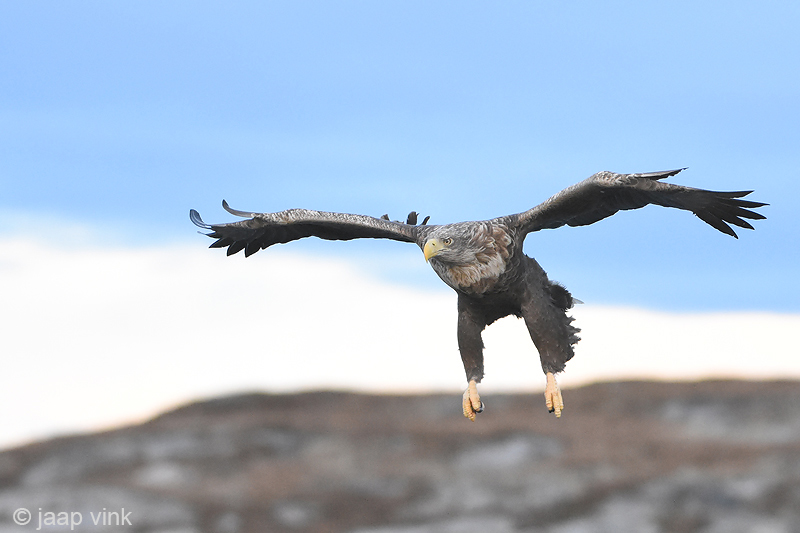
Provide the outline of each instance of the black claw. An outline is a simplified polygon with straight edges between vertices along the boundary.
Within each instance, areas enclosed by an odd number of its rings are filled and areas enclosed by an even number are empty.
[[[484,410],[484,403],[481,401],[480,407],[474,412],[478,413],[482,413]]]

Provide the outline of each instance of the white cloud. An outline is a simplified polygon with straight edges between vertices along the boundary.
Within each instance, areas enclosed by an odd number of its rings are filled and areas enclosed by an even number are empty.
[[[192,399],[248,390],[285,391],[325,388],[398,392],[462,389],[464,378],[455,338],[455,295],[448,289],[432,290],[387,284],[353,262],[292,253],[281,248],[246,259],[197,246],[168,246],[144,249],[52,245],[30,238],[0,238],[0,275],[3,369],[0,379],[0,445],[62,432],[92,429],[140,419]],[[800,329],[800,315],[754,313],[677,314],[584,305],[574,310],[584,339],[560,380],[567,387],[601,379],[642,378],[671,379],[800,377],[800,352],[785,340],[787,332]],[[541,390],[544,382],[534,348],[521,321],[511,318],[502,320],[486,330],[486,391]]]

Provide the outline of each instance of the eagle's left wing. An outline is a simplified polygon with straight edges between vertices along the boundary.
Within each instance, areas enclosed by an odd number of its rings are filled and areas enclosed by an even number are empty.
[[[247,220],[224,224],[206,224],[195,209],[190,210],[190,219],[197,226],[211,231],[208,236],[217,239],[210,247],[215,248],[227,248],[227,256],[245,250],[245,257],[277,243],[284,243],[311,236],[329,240],[348,240],[360,238],[378,238],[409,242],[415,242],[420,227],[416,225],[416,213],[411,212],[406,223],[389,221],[387,217],[377,218],[361,215],[328,212],[300,209],[294,209],[273,213],[250,213],[232,209],[223,199],[223,207],[231,214],[247,218]]]
[[[577,226],[588,225],[610,216],[621,210],[637,209],[652,204],[692,211],[700,219],[722,232],[737,238],[736,234],[729,224],[748,229],[754,229],[745,219],[764,219],[764,216],[748,209],[760,207],[768,204],[740,199],[753,191],[718,192],[665,183],[659,180],[675,175],[683,169],[669,171],[635,174],[619,174],[606,171],[597,173],[589,178],[560,192],[533,209],[511,217],[523,234],[549,228],[556,228],[564,225]]]

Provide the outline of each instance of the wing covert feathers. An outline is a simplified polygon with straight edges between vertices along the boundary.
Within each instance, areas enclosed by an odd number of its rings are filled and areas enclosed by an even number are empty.
[[[588,225],[610,216],[621,210],[637,209],[652,204],[691,211],[699,218],[721,232],[738,238],[731,225],[748,229],[754,229],[745,219],[756,220],[767,218],[759,213],[749,210],[769,204],[741,199],[753,191],[711,191],[667,183],[658,181],[677,174],[685,169],[637,174],[618,174],[610,172],[600,172],[583,181],[560,192],[533,209],[517,215],[519,225],[524,233],[568,225],[573,226]]]
[[[294,209],[273,213],[252,213],[233,209],[223,200],[223,208],[233,215],[246,218],[246,220],[224,224],[206,224],[195,209],[190,210],[190,220],[199,227],[211,231],[205,234],[217,240],[209,246],[215,248],[227,248],[227,255],[232,255],[244,249],[245,257],[273,245],[312,236],[329,240],[348,240],[360,238],[380,238],[408,242],[416,242],[417,226],[409,222],[416,221],[416,213],[410,213],[406,224],[368,216],[301,209]]]

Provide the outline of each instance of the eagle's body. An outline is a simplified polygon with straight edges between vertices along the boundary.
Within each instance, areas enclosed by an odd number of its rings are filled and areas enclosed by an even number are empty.
[[[483,376],[483,365],[481,333],[484,328],[500,318],[511,315],[523,318],[540,355],[543,371],[548,374],[562,371],[566,362],[573,356],[572,346],[577,340],[577,329],[571,326],[572,319],[565,314],[573,305],[573,299],[567,290],[549,280],[545,272],[537,262],[523,253],[524,236],[508,217],[486,221],[429,227],[421,231],[421,248],[437,235],[449,235],[469,243],[458,257],[447,257],[442,252],[430,258],[431,265],[440,278],[458,293],[458,342],[468,381],[480,382]]]
[[[677,170],[644,174],[620,174],[601,172],[561,192],[529,211],[484,221],[438,225],[416,224],[416,213],[411,212],[406,224],[367,216],[294,209],[276,213],[248,213],[230,209],[224,201],[223,206],[231,213],[249,219],[229,224],[206,225],[194,209],[189,214],[196,225],[213,231],[208,235],[217,239],[211,247],[228,247],[228,256],[244,249],[247,256],[269,246],[311,236],[334,240],[361,238],[385,238],[418,244],[438,276],[458,294],[458,344],[469,385],[463,397],[464,415],[473,420],[483,408],[476,386],[483,377],[483,346],[481,334],[485,327],[501,317],[512,315],[523,318],[540,356],[542,368],[547,377],[546,400],[548,408],[559,416],[564,405],[554,377],[573,356],[573,346],[579,339],[567,311],[576,302],[565,288],[550,281],[538,263],[523,253],[523,242],[528,233],[564,225],[578,226],[590,224],[624,209],[635,209],[651,203],[688,210],[720,231],[737,237],[728,224],[753,229],[743,218],[764,219],[762,215],[749,210],[766,204],[740,199],[752,191],[715,192],[664,183],[659,180],[681,172]]]

